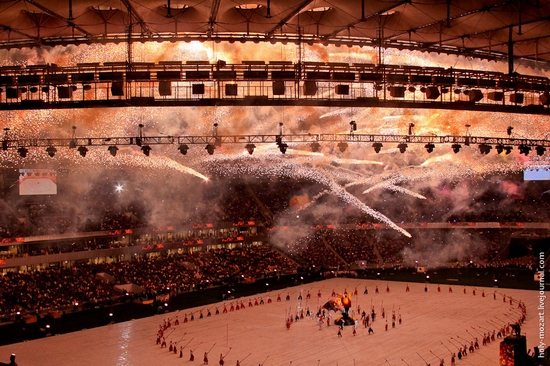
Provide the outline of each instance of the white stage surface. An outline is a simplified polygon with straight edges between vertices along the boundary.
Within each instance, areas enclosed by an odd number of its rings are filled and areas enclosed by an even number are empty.
[[[477,288],[474,295],[472,287],[452,286],[453,292],[445,285],[429,284],[425,293],[425,284],[409,283],[410,292],[406,292],[407,283],[341,278],[336,278],[241,299],[246,308],[223,313],[224,303],[229,311],[231,301],[213,304],[203,308],[195,308],[117,324],[0,347],[0,362],[8,362],[10,354],[15,352],[18,366],[111,365],[129,366],[148,365],[202,365],[204,352],[209,352],[209,365],[219,365],[220,354],[225,355],[225,366],[236,365],[238,359],[241,366],[337,366],[357,366],[409,365],[414,366],[439,365],[439,358],[444,358],[446,366],[450,365],[451,352],[457,352],[460,345],[469,344],[475,337],[479,337],[480,349],[457,361],[457,365],[487,366],[499,364],[499,340],[481,347],[482,334],[499,328],[507,322],[515,322],[521,315],[517,300],[521,300],[526,304],[527,314],[521,333],[527,335],[527,348],[532,349],[539,344],[539,293],[535,291],[488,288]],[[354,292],[357,287],[358,295],[352,297],[352,307],[357,319],[357,306],[369,312],[373,305],[378,316],[372,326],[374,333],[370,335],[361,324],[353,336],[353,326],[344,327],[341,338],[337,336],[338,327],[323,325],[321,330],[315,317],[301,319],[292,323],[288,330],[285,323],[286,318],[308,308],[315,314],[317,308],[332,298],[332,293]],[[156,335],[160,325],[170,317],[172,325],[165,333],[167,342],[177,342],[178,354],[172,353],[156,344]],[[391,327],[392,310],[402,317],[402,324]],[[265,304],[249,307],[249,300],[255,300],[264,299]],[[185,313],[189,317],[193,311],[195,319],[183,324]],[[190,349],[194,350],[195,360],[189,361]],[[184,346],[183,357],[179,357],[179,346]],[[173,325],[176,316],[180,320],[180,325]],[[386,318],[381,318],[382,308],[385,308]],[[201,309],[205,318],[198,318]],[[379,294],[375,293],[375,286],[379,286]],[[221,314],[214,315],[217,306]],[[276,301],[279,293],[283,301]],[[511,306],[508,299],[511,295],[513,302]],[[213,315],[207,317],[208,308]],[[333,313],[333,321],[339,314]],[[291,300],[285,300],[288,293]],[[386,319],[389,326],[386,332]],[[364,294],[365,286],[369,292]]]

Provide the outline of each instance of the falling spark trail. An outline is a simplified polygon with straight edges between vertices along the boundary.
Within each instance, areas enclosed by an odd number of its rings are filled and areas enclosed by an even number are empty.
[[[422,199],[426,199],[427,198],[417,193],[402,187],[391,184],[386,184],[382,183],[368,189],[362,192],[365,194],[372,192],[375,189],[380,188],[389,190],[402,193],[407,194],[416,198]]]

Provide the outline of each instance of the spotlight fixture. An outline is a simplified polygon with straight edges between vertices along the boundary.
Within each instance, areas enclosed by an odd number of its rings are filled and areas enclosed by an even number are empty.
[[[518,146],[518,148],[520,152],[520,154],[525,154],[523,155],[528,156],[531,149],[531,147],[525,144],[522,144]]]
[[[77,150],[82,157],[85,157],[88,151],[88,149],[84,146],[79,146]]]
[[[349,145],[345,142],[339,142],[337,145],[338,149],[339,147],[340,152],[345,152],[348,146]]]
[[[109,153],[114,157],[116,157],[117,153],[118,149],[119,150],[117,146],[113,145],[111,146],[109,146],[108,149]]]
[[[56,153],[57,149],[53,146],[49,146],[46,150],[46,151],[50,157],[54,157]]]
[[[141,147],[141,149],[145,156],[149,156],[152,149],[149,145],[145,145]]]
[[[188,145],[184,144],[180,144],[178,148],[178,149],[182,155],[186,155],[189,148]]]
[[[432,143],[429,143],[425,145],[425,147],[428,153],[432,153],[435,147],[436,146]]]
[[[492,146],[485,144],[480,144],[479,147],[480,153],[485,155],[489,154],[492,148]]]
[[[19,155],[23,158],[26,158],[28,151],[28,149],[24,147],[20,147],[17,151]]]
[[[288,146],[286,143],[283,143],[279,144],[279,149],[282,154],[285,154],[287,150]]]
[[[209,144],[204,148],[207,150],[207,151],[209,155],[213,155],[214,152],[216,148],[215,145]]]
[[[461,147],[461,145],[459,144],[454,144],[451,146],[454,153],[456,154],[460,151]]]
[[[507,155],[511,153],[513,149],[513,146],[504,146],[505,154]]]
[[[406,150],[408,146],[406,143],[399,143],[397,146],[400,152],[401,153],[405,153]]]
[[[547,149],[543,146],[541,145],[537,145],[539,146],[536,146],[535,150],[536,150],[538,156],[543,156],[546,150]]]
[[[254,151],[255,147],[256,148],[255,144],[250,143],[245,146],[245,147],[249,154],[252,155]]]
[[[310,146],[312,152],[318,152],[320,148],[320,144],[319,143],[315,141],[316,142],[311,143]]]
[[[373,147],[375,152],[378,153],[380,152],[382,147],[383,147],[383,144],[379,142],[373,143]]]
[[[495,147],[498,154],[501,154],[504,150],[504,145],[500,144],[497,144]]]

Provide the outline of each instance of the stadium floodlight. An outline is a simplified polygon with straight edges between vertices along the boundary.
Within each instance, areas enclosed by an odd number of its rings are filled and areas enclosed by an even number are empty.
[[[520,152],[520,154],[525,154],[523,155],[528,156],[531,150],[531,147],[525,144],[522,144],[518,146],[518,148]]]
[[[310,146],[312,152],[318,152],[320,148],[320,144],[319,143],[315,141],[316,142],[311,143]]]
[[[53,146],[49,146],[46,150],[46,151],[50,157],[54,157],[57,151],[57,149]]]
[[[348,147],[348,144],[345,142],[341,142],[339,143],[338,143],[337,147],[339,148],[340,152],[345,152]]]
[[[24,147],[20,147],[17,151],[19,155],[23,158],[26,158],[28,151],[28,149]]]
[[[117,151],[119,150],[117,146],[113,145],[111,146],[109,146],[108,149],[109,153],[114,157],[117,155]]]
[[[207,150],[207,151],[209,155],[213,155],[214,152],[216,148],[215,145],[209,144],[204,148]]]
[[[152,149],[149,145],[145,145],[141,147],[141,149],[145,156],[149,156]]]
[[[82,157],[85,157],[88,151],[88,149],[84,146],[79,146],[77,150]]]
[[[492,148],[492,146],[487,144],[480,144],[479,147],[480,153],[485,155],[489,154]]]
[[[178,148],[178,149],[182,155],[186,155],[189,148],[188,145],[184,144],[180,144]]]
[[[250,143],[245,146],[245,147],[247,151],[250,155],[252,155],[256,147],[255,144]]]

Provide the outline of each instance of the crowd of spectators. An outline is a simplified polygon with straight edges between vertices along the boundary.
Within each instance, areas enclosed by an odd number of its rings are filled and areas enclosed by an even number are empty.
[[[503,251],[509,243],[512,230],[480,229],[411,229],[412,239],[391,230],[371,229],[342,229],[326,228],[346,224],[356,228],[370,220],[358,210],[329,195],[323,195],[297,215],[288,215],[289,223],[310,226],[309,232],[302,237],[290,235],[286,241],[277,241],[277,249],[270,246],[273,236],[260,232],[249,233],[240,229],[251,221],[271,229],[275,218],[293,209],[293,203],[306,204],[323,189],[311,182],[283,178],[276,181],[234,181],[220,190],[221,181],[214,184],[213,189],[202,192],[194,207],[190,196],[183,201],[190,213],[186,222],[179,224],[194,228],[188,231],[176,229],[170,238],[154,236],[124,245],[154,245],[164,240],[181,243],[182,248],[195,248],[186,253],[156,256],[138,257],[128,261],[94,264],[75,264],[69,268],[49,267],[37,272],[9,272],[0,278],[0,313],[10,313],[19,308],[31,311],[67,306],[74,303],[110,301],[122,294],[113,289],[116,284],[133,283],[144,288],[147,294],[153,295],[168,288],[172,291],[183,292],[236,279],[240,281],[253,281],[263,276],[293,271],[298,268],[345,269],[358,260],[365,260],[370,264],[389,266],[409,265],[405,252],[420,256],[450,252],[444,260],[450,263],[475,261],[476,265],[501,267],[506,266],[529,268],[536,264],[534,255],[510,257]],[[22,200],[14,206],[2,201],[4,209],[0,211],[0,236],[4,238],[89,231],[117,230],[148,227],[149,211],[139,202],[113,204],[106,202],[98,187],[96,200],[91,193],[88,204],[77,212],[72,205],[63,204],[50,197],[31,202]],[[385,191],[368,204],[396,222],[410,223],[439,222],[444,218],[447,222],[482,221],[548,221],[547,199],[540,199],[535,210],[533,196],[524,192],[522,196],[513,196],[516,204],[503,211],[497,200],[506,198],[502,192],[490,191],[483,196],[487,203],[477,211],[456,209],[448,195],[421,192],[429,199],[421,200],[398,193]],[[122,245],[112,240],[76,240],[62,244],[21,245],[18,254],[8,253],[0,257],[41,255],[112,248]],[[264,235],[264,245],[235,245],[237,236],[248,235]],[[99,271],[115,277],[114,283],[107,283],[96,276]],[[201,241],[213,244],[217,249],[206,250]],[[319,209],[328,205],[330,210]],[[205,227],[206,222],[214,227]]]
[[[91,263],[75,264],[67,268],[61,266],[47,267],[39,271],[17,272],[8,272],[0,278],[0,315],[11,314],[16,311],[33,312],[72,306],[76,303],[82,304],[89,303],[95,304],[116,301],[126,295],[114,286],[132,283],[143,288],[150,297],[168,291],[174,294],[181,293],[230,281],[240,282],[259,279],[264,277],[296,272],[297,266],[288,257],[268,246],[260,245],[243,246],[232,249],[218,249],[145,257],[137,257],[130,260],[95,264]],[[98,276],[105,272],[109,277]],[[115,280],[109,281],[110,275]]]
[[[365,230],[352,230],[346,229],[344,230],[326,230],[325,235],[325,239],[332,248],[348,263],[353,263],[359,260],[365,260],[369,263],[378,263],[379,259],[375,253],[373,237]]]
[[[328,244],[322,231],[311,231],[310,234],[293,240],[286,243],[281,249],[284,252],[293,260],[305,268],[330,269],[347,268],[347,264],[329,244]]]

